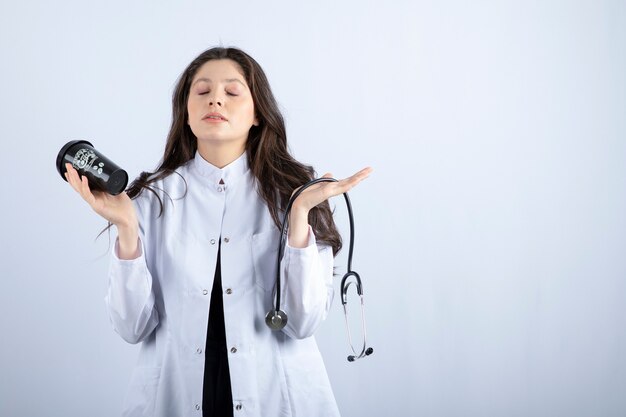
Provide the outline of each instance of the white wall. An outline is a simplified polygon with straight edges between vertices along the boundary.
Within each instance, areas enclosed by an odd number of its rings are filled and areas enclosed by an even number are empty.
[[[124,343],[110,327],[104,308],[108,260],[106,236],[93,242],[103,223],[59,177],[53,163],[59,148],[70,139],[89,139],[134,176],[157,165],[169,126],[171,92],[177,77],[194,56],[213,45],[238,46],[250,53],[264,68],[285,115],[291,148],[299,159],[342,178],[369,164],[375,173],[351,193],[357,228],[354,267],[364,279],[369,337],[376,353],[368,359],[349,365],[339,297],[317,336],[343,416],[616,416],[626,414],[626,327],[626,262],[623,254],[626,244],[626,3],[622,1],[323,2],[261,2],[65,1],[1,2],[0,7],[0,78],[1,168],[0,407],[1,416],[117,416],[139,347]],[[342,202],[336,199],[338,221],[346,232]],[[336,263],[345,267],[345,252]]]

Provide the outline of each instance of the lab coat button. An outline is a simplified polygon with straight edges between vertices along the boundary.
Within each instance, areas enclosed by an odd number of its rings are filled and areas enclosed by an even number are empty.
[[[225,292],[229,295],[232,294],[232,290],[231,288],[227,288]]]
[[[223,190],[223,186],[222,188],[221,186],[217,188],[218,192],[222,192]]]
[[[225,239],[224,237],[224,242],[227,243],[229,242],[229,238],[227,236]]]
[[[214,245],[216,241],[214,240],[216,239],[211,239],[210,242],[213,246]]]
[[[232,347],[230,351],[232,352],[230,353],[236,353],[237,351],[238,350],[234,347]]]
[[[200,410],[200,405],[198,404],[195,405],[196,410]]]
[[[207,295],[208,294],[208,290],[204,289],[203,292],[204,295]]]
[[[197,351],[195,351],[199,354],[203,353],[202,352],[202,348],[197,348]]]
[[[236,410],[240,410],[242,409],[242,405],[241,404],[237,404],[235,407]]]

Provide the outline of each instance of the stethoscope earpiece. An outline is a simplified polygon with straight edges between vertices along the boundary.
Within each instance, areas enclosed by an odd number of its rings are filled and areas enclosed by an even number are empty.
[[[358,355],[359,356],[353,355],[349,355],[346,359],[350,362],[354,362],[356,359],[371,355],[373,352],[373,348],[370,347],[365,350],[364,354]]]
[[[341,282],[341,296],[346,322],[348,339],[353,355],[348,356],[348,361],[353,362],[356,360],[372,354],[374,350],[370,347],[366,349],[366,336],[364,315],[362,282],[359,275],[351,269],[354,241],[354,223],[352,210],[349,197],[347,193],[343,193],[348,209],[350,228],[350,240],[348,258],[347,272],[344,276]],[[283,254],[287,233],[287,222],[292,205],[295,200],[304,190],[313,185],[322,182],[338,182],[336,179],[323,177],[311,181],[299,188],[291,197],[287,205],[284,216],[281,229],[281,235],[277,257],[276,280],[276,295],[274,308],[267,313],[265,320],[268,327],[273,330],[281,330],[286,326],[288,318],[285,312],[280,309],[281,288],[280,273],[280,264]],[[357,353],[353,346],[348,321],[348,315],[346,307],[347,301],[347,293],[351,284],[355,284],[356,291],[361,300],[361,312],[363,339],[363,344],[360,353]],[[348,281],[349,277],[354,277],[354,281]]]

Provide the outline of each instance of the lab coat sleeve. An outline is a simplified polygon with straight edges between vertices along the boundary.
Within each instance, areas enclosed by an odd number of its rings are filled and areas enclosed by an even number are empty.
[[[288,321],[283,330],[290,337],[300,339],[312,336],[322,322],[327,317],[334,296],[333,283],[333,264],[334,260],[331,245],[317,245],[313,230],[309,224],[309,238],[308,245],[304,248],[295,248],[290,246],[288,238],[284,256],[281,262],[281,270],[283,286],[281,292],[282,303],[285,307],[284,311],[288,312]]]
[[[140,253],[137,258],[130,260],[123,260],[119,258],[119,237],[116,239],[110,259],[108,292],[105,297],[105,303],[110,320],[115,331],[127,342],[135,344],[141,341],[152,332],[159,322],[159,318],[155,303],[155,296],[152,288],[153,278],[147,266],[145,252],[146,246],[143,226],[143,218],[139,204],[134,200],[139,222],[139,247]]]

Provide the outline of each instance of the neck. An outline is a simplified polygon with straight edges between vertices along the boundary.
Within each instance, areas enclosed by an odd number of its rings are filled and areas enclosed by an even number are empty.
[[[202,141],[198,141],[198,152],[202,158],[216,167],[221,169],[237,159],[245,152],[245,143],[235,145],[231,144],[207,144]]]

